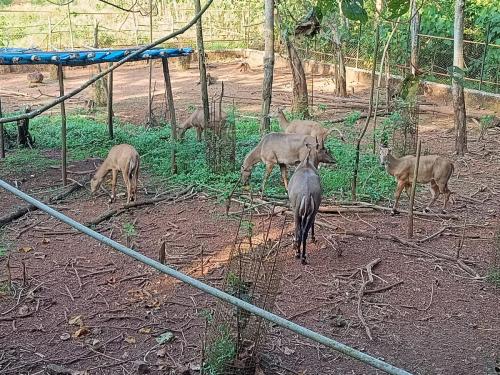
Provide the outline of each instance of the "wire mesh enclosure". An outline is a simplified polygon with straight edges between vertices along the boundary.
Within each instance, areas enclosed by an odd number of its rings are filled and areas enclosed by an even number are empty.
[[[210,111],[210,118],[209,127],[205,130],[206,150],[206,161],[211,171],[215,173],[223,173],[231,171],[235,169],[236,145],[236,136],[234,115],[227,118],[221,107],[220,103],[212,101]]]
[[[271,241],[269,234],[272,220],[272,216],[267,224],[262,222],[263,228],[267,227],[265,234],[260,236],[252,236],[253,221],[241,221],[238,232],[249,232],[240,239],[237,233],[230,255],[223,285],[224,291],[254,305],[269,311],[273,310],[280,283],[282,259],[281,243],[282,229],[279,238]],[[203,367],[205,374],[221,374],[253,375],[261,348],[265,338],[268,322],[237,307],[218,300],[214,315],[209,325],[204,345]],[[284,220],[282,230],[285,224]]]
[[[391,146],[395,155],[399,157],[411,154],[415,154],[417,145],[418,131],[418,103],[416,99],[412,98],[407,100],[397,99],[394,103],[394,108],[400,115],[399,119],[393,129],[392,140],[392,144]]]

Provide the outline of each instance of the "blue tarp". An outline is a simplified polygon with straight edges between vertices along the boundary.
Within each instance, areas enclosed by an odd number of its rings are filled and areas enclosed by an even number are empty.
[[[126,56],[138,50],[138,48],[122,49],[117,50],[111,49],[100,49],[84,51],[44,51],[36,49],[4,48],[0,48],[0,65],[39,64],[51,64],[67,66],[78,66],[119,61]],[[150,49],[143,52],[128,61],[135,61],[149,59],[165,58],[183,56],[189,55],[193,52],[193,48],[169,48],[167,49]]]

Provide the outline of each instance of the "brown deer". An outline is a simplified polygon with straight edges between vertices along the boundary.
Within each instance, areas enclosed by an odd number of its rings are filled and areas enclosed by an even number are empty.
[[[284,185],[288,190],[287,171],[287,165],[295,165],[303,161],[312,147],[317,148],[317,156],[314,161],[316,167],[320,162],[327,163],[334,163],[335,161],[333,157],[324,146],[324,144],[315,138],[310,136],[296,134],[270,133],[265,136],[253,150],[248,153],[241,168],[241,181],[243,185],[247,184],[250,177],[253,166],[261,161],[265,164],[266,168],[261,187],[261,194],[263,194],[266,182],[275,164],[279,164]]]
[[[104,179],[111,170],[112,174],[112,182],[111,180],[112,192],[110,202],[114,202],[116,195],[116,184],[118,171],[122,172],[123,179],[127,188],[127,204],[136,200],[137,186],[140,162],[139,155],[135,149],[135,148],[127,144],[121,144],[113,147],[110,150],[107,157],[97,170],[94,176],[91,180],[91,191],[94,193],[99,187]]]
[[[195,127],[197,134],[197,140],[201,142],[201,136],[204,129],[204,115],[203,108],[197,108],[185,121],[178,126],[179,132],[180,130],[179,138],[183,139],[185,132],[189,129]],[[219,111],[211,109],[210,114],[209,121],[215,120],[216,121],[220,121],[220,128],[224,128],[227,118],[226,112],[222,111],[219,119]]]
[[[292,177],[288,186],[288,194],[290,202],[290,206],[293,213],[295,226],[294,247],[297,250],[296,257],[301,259],[302,264],[306,264],[306,242],[309,230],[311,230],[312,241],[315,242],[314,226],[315,222],[315,218],[321,203],[321,189],[320,178],[316,168],[319,149],[319,143],[315,147],[311,148],[305,158],[297,167]]]
[[[452,193],[448,188],[448,182],[454,170],[454,166],[452,162],[444,157],[436,155],[426,155],[420,157],[417,178],[417,183],[430,184],[430,189],[432,196],[431,200],[423,211],[428,212],[435,201],[436,201],[440,194],[444,194],[444,201],[442,211],[444,213],[446,209],[449,198]],[[390,148],[380,147],[380,161],[388,173],[396,178],[397,186],[395,193],[395,202],[392,211],[392,215],[398,213],[397,209],[401,192],[405,189],[407,193],[412,185],[416,160],[415,156],[410,155],[399,158],[394,157],[391,153]]]
[[[287,120],[282,109],[277,109],[277,116],[280,126],[285,133],[293,133],[313,136],[318,138],[321,142],[325,142],[327,137],[334,131],[335,131],[339,134],[339,138],[344,142],[344,138],[342,132],[336,128],[326,129],[318,122],[310,120],[299,120],[297,119],[290,121]]]

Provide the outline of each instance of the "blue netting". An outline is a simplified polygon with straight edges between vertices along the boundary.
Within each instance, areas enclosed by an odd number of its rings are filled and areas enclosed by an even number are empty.
[[[58,51],[43,51],[36,49],[0,48],[0,65],[37,64],[53,64],[67,66],[78,66],[111,62],[116,62],[137,50],[137,48],[115,50],[107,49],[100,49],[84,51],[66,51],[62,52]],[[168,49],[150,49],[143,52],[128,61],[135,61],[149,59],[165,58],[183,56],[189,55],[193,52],[193,48],[170,48]]]

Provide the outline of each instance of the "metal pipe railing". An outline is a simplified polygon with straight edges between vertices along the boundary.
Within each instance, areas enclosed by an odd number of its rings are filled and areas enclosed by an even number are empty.
[[[94,231],[17,189],[0,179],[0,187],[63,222],[83,233],[143,263],[152,267],[161,272],[173,277],[202,291],[274,323],[279,326],[290,330],[298,334],[335,350],[385,372],[389,374],[400,375],[412,375],[404,370],[355,349],[283,318],[235,297],[216,288],[210,286],[180,272],[168,266],[158,262],[122,245],[103,235]]]

